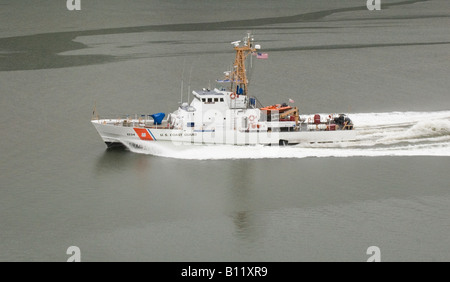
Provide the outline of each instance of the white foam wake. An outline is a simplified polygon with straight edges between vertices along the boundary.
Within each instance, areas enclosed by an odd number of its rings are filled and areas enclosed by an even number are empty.
[[[358,141],[324,144],[302,144],[294,146],[281,147],[277,146],[242,146],[220,145],[180,145],[167,142],[152,142],[142,141],[137,144],[142,148],[129,147],[133,152],[165,157],[184,159],[196,159],[200,160],[211,159],[247,159],[280,158],[332,157],[383,156],[450,156],[450,111],[441,111],[439,112],[403,112],[350,114],[358,133]]]

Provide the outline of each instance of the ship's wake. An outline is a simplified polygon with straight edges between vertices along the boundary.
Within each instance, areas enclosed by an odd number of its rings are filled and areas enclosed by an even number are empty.
[[[319,144],[302,144],[291,146],[261,146],[201,145],[181,145],[168,142],[150,142],[142,141],[127,148],[133,152],[171,158],[204,160],[209,159],[247,159],[280,158],[332,157],[393,156],[450,156],[450,111],[442,111],[438,112],[403,112],[350,114],[358,134],[357,141]]]

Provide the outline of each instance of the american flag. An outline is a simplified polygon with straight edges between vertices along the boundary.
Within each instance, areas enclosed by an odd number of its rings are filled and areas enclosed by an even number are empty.
[[[268,53],[257,53],[257,59],[268,59]]]

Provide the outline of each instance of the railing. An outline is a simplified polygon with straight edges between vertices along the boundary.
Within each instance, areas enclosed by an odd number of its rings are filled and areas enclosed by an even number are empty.
[[[139,127],[143,128],[166,129],[170,129],[175,128],[169,124],[167,120],[163,120],[161,124],[155,124],[153,119],[149,116],[147,116],[151,118],[148,118],[144,115],[139,116],[135,114],[133,119],[130,115],[126,115],[112,116],[114,115],[106,116],[101,116],[97,115],[90,120],[96,121],[94,120],[101,121],[105,124],[124,127]]]

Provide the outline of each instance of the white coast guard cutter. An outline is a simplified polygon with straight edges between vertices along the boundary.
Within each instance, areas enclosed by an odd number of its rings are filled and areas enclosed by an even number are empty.
[[[92,119],[92,123],[108,147],[120,146],[131,147],[141,147],[142,141],[155,142],[175,142],[200,144],[261,145],[286,145],[304,143],[327,142],[336,142],[354,140],[356,136],[352,121],[344,114],[300,116],[298,108],[285,104],[279,104],[268,106],[262,106],[255,96],[251,96],[248,91],[248,83],[245,64],[246,58],[253,54],[263,57],[267,55],[256,52],[261,46],[254,44],[253,36],[249,34],[241,41],[232,42],[236,53],[235,59],[232,71],[225,72],[225,79],[220,81],[229,84],[227,88],[203,89],[199,91],[192,91],[193,99],[190,104],[184,103],[175,111],[169,114],[161,113],[149,115],[137,115],[118,118],[101,118],[97,116]]]

